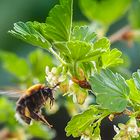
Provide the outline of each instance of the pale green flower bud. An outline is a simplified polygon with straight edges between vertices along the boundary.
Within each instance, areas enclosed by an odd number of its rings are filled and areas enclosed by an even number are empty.
[[[117,133],[114,138],[113,140],[131,140],[131,138],[138,138],[139,136],[139,129],[137,125],[136,118],[132,117],[127,123],[125,126],[125,124],[121,124],[117,125],[119,126],[119,128],[115,126],[114,127],[115,132]]]
[[[66,79],[66,75],[62,75],[61,73],[58,73],[62,71],[61,67],[55,68],[57,67],[53,67],[50,71],[48,66],[47,65],[45,71],[46,73],[46,80],[52,88],[54,86],[57,84],[62,82]]]

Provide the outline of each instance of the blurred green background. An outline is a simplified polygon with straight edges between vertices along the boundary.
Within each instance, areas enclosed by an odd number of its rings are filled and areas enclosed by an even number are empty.
[[[42,0],[38,1],[30,0],[0,0],[0,87],[13,87],[18,86],[23,89],[30,86],[34,83],[39,82],[45,82],[45,66],[47,65],[50,67],[56,66],[57,62],[51,55],[44,51],[23,42],[9,35],[7,32],[12,29],[14,23],[20,21],[26,22],[27,21],[35,21],[44,22],[50,10],[55,4],[60,2],[57,0]],[[92,30],[97,32],[99,34],[109,37],[114,34],[119,30],[126,26],[130,26],[130,29],[123,33],[119,39],[114,41],[111,47],[113,48],[115,47],[119,49],[123,52],[123,57],[125,61],[123,65],[112,69],[119,72],[127,78],[129,78],[132,72],[136,71],[140,65],[140,35],[139,31],[140,27],[140,0],[128,0],[120,1],[106,0],[106,2],[103,0],[74,0],[74,10],[73,19],[75,25],[82,25],[86,24],[90,26]],[[53,130],[51,130],[44,126],[38,123],[36,123],[32,126],[24,128],[16,122],[14,117],[15,111],[15,101],[11,100],[1,97],[0,100],[0,139],[7,140],[11,139],[16,140],[32,139],[41,140],[52,140],[50,139],[59,140],[73,140],[74,138],[70,137],[66,138],[65,134],[64,129],[72,113],[73,108],[75,107],[70,99],[65,100],[65,98],[57,97],[58,102],[56,104],[54,111],[50,112],[47,110],[48,117],[50,123],[55,125]],[[107,138],[108,133],[105,131],[107,127],[112,127],[112,123],[108,123],[106,119],[102,126],[103,132],[102,131],[103,140],[112,140],[113,131]],[[11,138],[4,139],[3,136],[10,136]],[[115,123],[119,121],[120,120],[115,120]],[[16,67],[19,67],[18,71]]]

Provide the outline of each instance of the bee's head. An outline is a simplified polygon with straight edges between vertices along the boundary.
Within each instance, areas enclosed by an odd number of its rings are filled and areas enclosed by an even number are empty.
[[[52,94],[52,89],[48,87],[45,87],[44,90],[44,94],[45,94],[49,97],[51,97],[53,93]]]
[[[58,86],[59,86],[60,83],[57,84],[53,87],[52,88],[46,87],[44,87],[44,92],[49,96],[47,97],[52,98],[53,94],[53,90]]]

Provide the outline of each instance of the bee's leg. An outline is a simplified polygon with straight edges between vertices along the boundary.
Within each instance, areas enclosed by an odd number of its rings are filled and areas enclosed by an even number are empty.
[[[31,118],[25,116],[21,116],[21,117],[27,124],[31,124]]]
[[[46,119],[45,119],[43,115],[42,117],[42,115],[37,113],[33,111],[31,111],[30,114],[33,119],[37,121],[40,121],[46,124],[47,124],[51,129],[52,125],[50,125]]]
[[[38,114],[38,115],[45,124],[47,124],[51,129],[53,126],[54,125],[50,125],[48,121],[47,120],[47,119],[44,115],[40,114]]]
[[[52,107],[54,102],[54,98],[50,98],[50,110],[51,108]]]
[[[25,107],[20,105],[17,105],[16,111],[18,115],[19,113],[19,115],[24,122],[28,124],[32,123],[31,122],[31,118],[27,117],[25,114]],[[18,118],[17,117],[17,119],[18,119]]]
[[[49,96],[50,100],[50,109],[52,107],[55,99],[54,98],[52,92]]]

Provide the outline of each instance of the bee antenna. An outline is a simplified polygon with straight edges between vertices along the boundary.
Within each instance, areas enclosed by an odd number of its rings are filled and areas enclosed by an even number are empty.
[[[53,89],[60,85],[60,82],[58,83],[53,87],[51,88]]]

